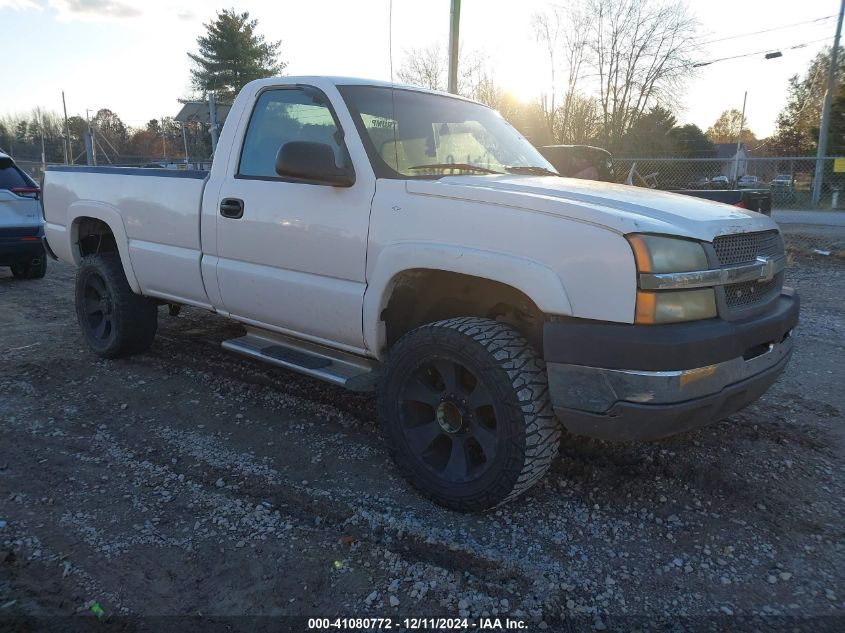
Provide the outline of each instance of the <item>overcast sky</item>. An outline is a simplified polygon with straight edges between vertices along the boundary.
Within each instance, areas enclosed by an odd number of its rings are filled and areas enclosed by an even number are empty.
[[[233,3],[214,0],[0,0],[0,77],[0,114],[27,111],[37,105],[60,112],[62,89],[66,91],[69,115],[108,106],[130,125],[141,125],[150,119],[175,114],[180,107],[176,99],[190,95],[188,50],[194,50],[197,37],[218,9]],[[390,79],[389,0],[311,0],[304,2],[241,0],[235,8],[248,11],[260,21],[260,31],[272,40],[282,39],[282,59],[288,62],[288,74],[331,74]],[[724,109],[742,106],[743,91],[748,90],[747,121],[760,138],[773,132],[776,115],[785,102],[788,77],[805,70],[810,59],[833,39],[835,18],[713,43],[703,47],[703,60],[781,48],[784,57],[767,61],[760,55],[716,63],[701,69],[680,100],[683,108],[678,117],[681,123],[695,123],[706,130]],[[485,53],[499,83],[525,99],[537,95],[547,84],[547,67],[530,29],[531,14],[551,3],[539,0],[462,0],[462,46]],[[701,22],[702,43],[835,15],[839,4],[836,0],[698,0],[688,4]],[[448,39],[449,0],[393,0],[393,63],[399,66],[405,50]],[[795,51],[785,47],[814,41]]]

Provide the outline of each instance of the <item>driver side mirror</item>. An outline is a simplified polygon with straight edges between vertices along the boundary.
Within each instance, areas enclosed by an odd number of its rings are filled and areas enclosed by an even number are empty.
[[[314,184],[322,184],[340,187],[348,187],[355,183],[354,172],[350,169],[337,167],[335,163],[335,153],[331,146],[323,143],[300,141],[290,141],[282,145],[276,156],[275,171],[279,176]]]

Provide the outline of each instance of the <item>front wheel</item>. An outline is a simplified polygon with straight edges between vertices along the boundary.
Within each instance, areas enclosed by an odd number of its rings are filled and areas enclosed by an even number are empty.
[[[403,476],[426,496],[446,507],[466,511],[485,510],[507,502],[531,487],[545,474],[559,450],[560,429],[549,402],[545,364],[517,331],[506,325],[489,319],[466,317],[440,321],[417,328],[396,342],[386,365],[379,398],[379,416],[385,440]]]
[[[153,341],[157,327],[157,304],[149,298],[134,294],[128,283],[119,257],[115,254],[97,254],[85,256],[77,272],[75,298],[78,321],[87,343],[94,352],[105,358],[114,358],[143,352],[149,349]]]

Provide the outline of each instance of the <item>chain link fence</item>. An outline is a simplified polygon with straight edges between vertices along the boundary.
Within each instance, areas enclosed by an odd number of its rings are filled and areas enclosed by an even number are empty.
[[[631,182],[636,185],[665,190],[690,189],[771,189],[773,209],[813,209],[812,193],[817,161],[815,158],[797,157],[750,158],[732,159],[648,158],[614,158],[613,163],[615,177],[618,182]],[[845,159],[828,158],[822,159],[822,183],[819,207],[825,209],[845,209]]]
[[[770,189],[773,209],[812,209],[812,191],[817,159],[805,157],[749,158],[736,161],[727,159],[651,158],[613,158],[613,167],[616,181],[624,183],[630,179],[633,184],[663,190],[690,189]],[[845,171],[837,171],[836,158],[823,158],[820,209],[845,209]],[[166,159],[151,157],[122,157],[119,162],[100,165],[162,167],[180,169],[209,169],[211,164],[209,160],[185,163],[184,159]],[[39,182],[42,176],[42,166],[39,161],[16,160],[17,164]],[[845,170],[845,159],[840,159],[843,170]]]
[[[34,161],[15,159],[17,166],[27,173],[31,177],[37,182],[40,182],[42,175],[42,165],[40,161]]]

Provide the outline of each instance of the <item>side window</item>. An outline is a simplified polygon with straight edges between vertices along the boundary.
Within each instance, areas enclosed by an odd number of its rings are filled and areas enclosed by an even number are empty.
[[[301,89],[281,89],[266,91],[259,96],[247,128],[240,159],[238,174],[243,176],[264,177],[277,177],[275,170],[276,155],[283,144],[290,141],[307,141],[327,144],[334,149],[336,165],[343,165],[343,150],[339,142],[340,136],[329,108]]]

